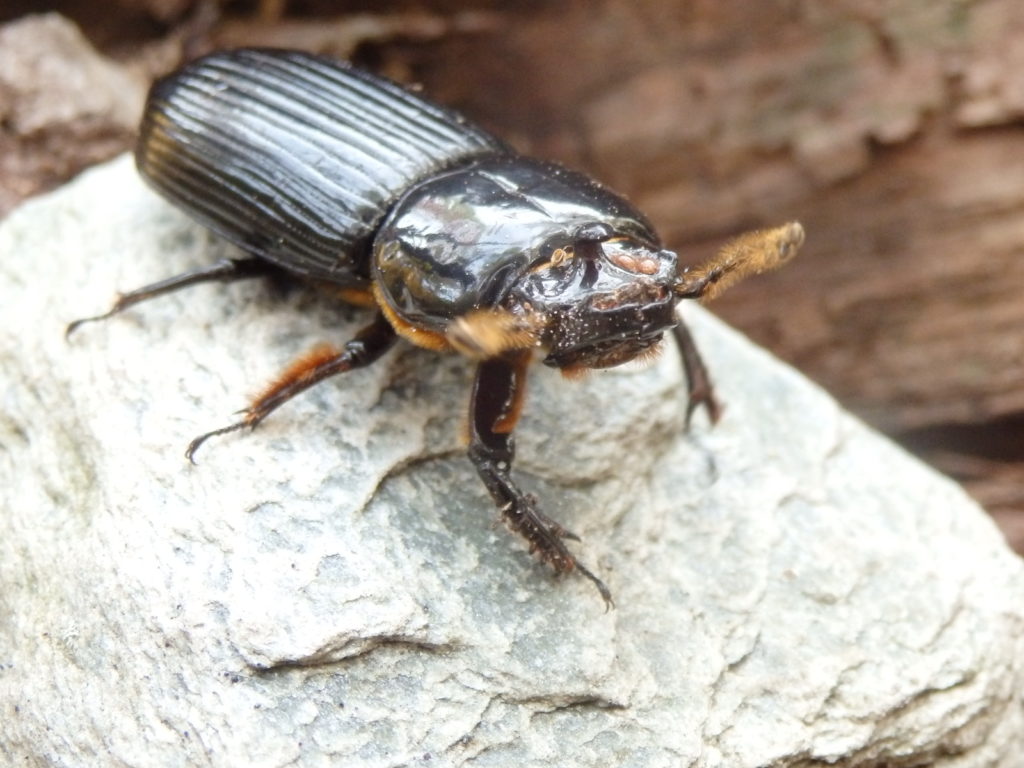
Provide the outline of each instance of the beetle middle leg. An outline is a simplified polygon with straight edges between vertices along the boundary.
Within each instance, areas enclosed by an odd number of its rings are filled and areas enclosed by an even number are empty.
[[[260,258],[247,257],[234,259],[228,258],[220,259],[212,264],[196,268],[188,271],[119,295],[110,310],[102,314],[73,321],[66,327],[65,336],[69,337],[77,328],[86,323],[107,319],[138,303],[193,285],[205,282],[230,282],[242,279],[270,276],[281,273],[278,267]]]
[[[611,594],[606,585],[575,558],[563,543],[563,539],[579,539],[575,535],[542,513],[534,496],[523,492],[511,479],[511,468],[514,457],[514,439],[512,433],[522,405],[529,353],[484,360],[478,365],[471,398],[469,457],[509,526],[528,541],[531,552],[535,552],[558,572],[578,571],[594,583],[608,607],[613,606]]]
[[[244,417],[237,422],[201,435],[192,440],[185,453],[186,458],[194,463],[194,453],[208,438],[249,427],[253,429],[275,409],[297,395],[330,376],[370,365],[382,356],[396,341],[396,333],[384,316],[378,313],[373,322],[364,328],[339,351],[329,346],[318,347],[292,364],[243,411]]]
[[[689,427],[692,415],[700,405],[704,405],[711,423],[717,423],[721,415],[722,408],[715,397],[708,372],[688,327],[681,321],[671,329],[680,353],[688,389],[688,400],[684,424]]]

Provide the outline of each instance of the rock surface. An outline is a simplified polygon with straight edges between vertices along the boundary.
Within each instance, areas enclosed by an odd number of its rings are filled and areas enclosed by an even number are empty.
[[[344,341],[366,317],[303,290],[281,293],[258,283],[199,287],[151,302],[63,341],[64,323],[104,309],[116,288],[132,288],[230,252],[146,190],[124,157],[15,212],[0,229],[0,349],[4,400],[0,425],[0,756],[16,765],[423,766],[1017,766],[1024,746],[1024,583],[1021,566],[984,514],[957,488],[845,414],[822,392],[693,306],[684,307],[728,409],[714,430],[701,418],[685,434],[679,363],[671,351],[647,369],[610,371],[571,383],[538,366],[519,438],[519,476],[584,543],[575,549],[610,585],[619,607],[609,613],[585,579],[555,579],[504,529],[459,444],[470,371],[461,360],[402,347],[373,368],[328,382],[280,410],[253,435],[230,435],[208,445],[193,467],[181,455],[190,437],[228,421],[245,398],[316,340]]]

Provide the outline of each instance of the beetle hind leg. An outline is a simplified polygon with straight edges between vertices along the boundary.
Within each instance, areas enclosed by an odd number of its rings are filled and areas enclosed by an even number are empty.
[[[328,345],[320,345],[295,361],[248,406],[239,413],[245,414],[240,421],[200,435],[191,441],[185,453],[186,458],[193,463],[196,450],[209,438],[247,428],[253,429],[279,406],[328,377],[370,365],[382,356],[394,343],[397,337],[392,327],[382,315],[378,314],[374,321],[363,329],[340,350]]]
[[[236,280],[266,276],[279,273],[279,269],[265,260],[253,257],[236,259],[224,258],[211,264],[188,271],[119,295],[110,310],[102,314],[76,320],[68,324],[65,331],[65,337],[69,337],[80,325],[107,319],[138,303],[193,285],[205,282],[231,282]]]

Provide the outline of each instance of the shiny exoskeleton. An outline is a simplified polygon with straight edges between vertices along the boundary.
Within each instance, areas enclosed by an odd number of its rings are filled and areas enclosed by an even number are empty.
[[[554,164],[526,158],[453,111],[431,103],[393,83],[335,60],[291,51],[239,50],[210,55],[155,83],[149,95],[135,158],[143,178],[172,202],[246,252],[247,256],[224,260],[121,295],[109,313],[70,324],[69,333],[84,322],[108,317],[138,302],[196,283],[287,273],[310,282],[332,285],[343,298],[376,309],[373,321],[341,349],[320,348],[296,362],[246,409],[242,420],[194,439],[186,453],[188,459],[207,437],[257,425],[278,406],[326,377],[373,363],[400,337],[424,348],[461,353],[477,363],[471,403],[469,456],[507,523],[557,572],[577,570],[590,579],[610,606],[610,592],[564,545],[576,536],[542,513],[534,497],[523,492],[512,478],[513,430],[521,409],[526,373],[532,359],[568,371],[615,366],[653,349],[669,330],[678,342],[690,389],[687,417],[702,403],[714,422],[720,414],[704,366],[674,307],[683,298],[708,298],[741,277],[778,266],[794,254],[804,239],[799,223],[741,236],[700,268],[680,268],[675,252],[663,248],[649,221],[628,202],[587,177]]]

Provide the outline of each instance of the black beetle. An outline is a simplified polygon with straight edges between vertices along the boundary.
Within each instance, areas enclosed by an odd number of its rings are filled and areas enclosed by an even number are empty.
[[[472,393],[468,455],[508,524],[557,572],[579,571],[594,583],[609,606],[612,598],[604,583],[575,559],[562,540],[578,538],[539,510],[535,497],[520,490],[510,475],[514,454],[513,430],[521,409],[527,368],[534,358],[566,372],[614,366],[653,350],[667,330],[674,332],[689,383],[687,418],[702,403],[714,422],[720,414],[703,363],[674,306],[683,298],[708,298],[743,276],[776,267],[794,255],[804,239],[799,223],[743,235],[698,269],[680,268],[675,252],[663,248],[649,221],[628,202],[587,177],[552,163],[526,158],[453,111],[431,103],[393,83],[335,60],[293,51],[246,49],[212,54],[155,83],[148,97],[135,156],[142,177],[173,203],[250,255],[227,259],[121,295],[108,313],[69,324],[68,334],[84,322],[105,318],[141,301],[196,283],[286,274],[334,287],[346,300],[376,308],[375,319],[340,350],[322,348],[300,359],[248,406],[241,421],[197,437],[186,450],[189,460],[208,437],[256,425],[281,404],[327,377],[374,363],[400,337],[431,350],[458,352],[478,362]]]

